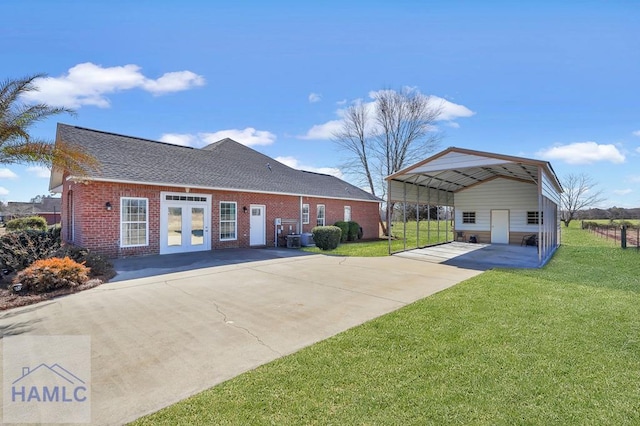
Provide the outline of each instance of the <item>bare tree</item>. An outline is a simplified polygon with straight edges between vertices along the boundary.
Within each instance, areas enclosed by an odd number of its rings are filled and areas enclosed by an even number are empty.
[[[561,199],[562,220],[567,228],[570,222],[575,218],[576,212],[593,206],[605,200],[602,190],[596,188],[597,185],[589,175],[583,173],[581,174],[569,174],[564,177],[561,182],[564,190]]]
[[[341,129],[335,133],[333,140],[351,156],[344,167],[360,177],[373,195],[384,198],[385,192],[384,178],[423,158],[437,147],[441,135],[435,131],[434,123],[441,114],[442,104],[412,88],[405,88],[398,92],[390,89],[378,91],[370,103],[358,102],[350,106],[345,112]],[[382,218],[380,222],[384,233],[388,233]]]

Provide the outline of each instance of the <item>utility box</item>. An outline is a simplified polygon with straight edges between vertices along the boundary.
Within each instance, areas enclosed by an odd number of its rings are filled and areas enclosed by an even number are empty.
[[[301,246],[301,235],[297,234],[290,234],[286,236],[287,248],[300,248]]]
[[[313,239],[313,234],[311,233],[305,233],[301,234],[301,245],[305,247],[311,246],[315,246],[315,243]]]

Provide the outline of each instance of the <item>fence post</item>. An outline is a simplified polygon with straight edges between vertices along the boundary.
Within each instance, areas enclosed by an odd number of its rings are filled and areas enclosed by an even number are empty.
[[[621,240],[621,245],[622,249],[626,249],[627,247],[626,232],[627,228],[626,225],[622,225],[621,228],[621,232],[620,236]]]

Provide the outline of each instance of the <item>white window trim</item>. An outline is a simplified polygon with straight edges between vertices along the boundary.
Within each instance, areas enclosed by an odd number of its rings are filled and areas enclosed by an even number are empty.
[[[326,226],[326,208],[325,204],[319,204],[317,205],[316,218],[316,222],[317,226]],[[322,207],[323,214],[322,221],[322,225],[318,224],[319,218],[320,220],[319,213],[321,209],[319,208]]]
[[[229,201],[219,201],[219,230],[218,235],[219,241],[236,241],[238,238],[238,234],[237,230],[238,226],[238,213],[237,202]],[[234,238],[221,238],[222,227],[221,225],[223,222],[221,215],[222,215],[222,204],[234,204],[235,208],[234,209],[235,214],[234,219]],[[230,222],[229,220],[224,222]]]
[[[302,207],[302,212],[303,224],[309,224],[310,222],[310,205],[308,204],[303,204]],[[305,217],[305,207],[306,209],[306,220]]]
[[[120,200],[120,248],[139,247],[149,246],[149,199],[142,197],[121,197]],[[124,207],[124,200],[144,200],[146,205],[145,214],[145,223],[146,227],[145,232],[145,244],[124,245],[124,229],[123,224],[126,223],[123,221]],[[126,222],[127,223],[140,223],[138,222]]]

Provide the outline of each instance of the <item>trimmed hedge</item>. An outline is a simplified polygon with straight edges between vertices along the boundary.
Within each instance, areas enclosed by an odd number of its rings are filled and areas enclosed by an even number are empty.
[[[338,221],[333,225],[340,228],[342,232],[341,238],[341,242],[351,241],[355,241],[363,236],[360,231],[360,227],[358,223],[353,221]]]
[[[68,244],[67,243],[54,253],[54,257],[62,258],[67,257],[90,268],[90,277],[100,277],[106,280],[113,278],[116,275],[112,264],[109,259],[88,249]]]
[[[46,221],[43,217],[37,216],[31,216],[29,217],[18,218],[10,220],[6,224],[6,229],[9,231],[15,231],[28,230],[30,229],[35,230],[46,231],[48,226]]]
[[[338,221],[334,223],[334,227],[335,226],[341,229],[341,236],[340,241],[341,243],[346,242],[349,236],[349,231],[350,225],[349,227],[350,222],[342,221]]]
[[[348,241],[356,241],[356,240],[361,238],[362,236],[361,229],[358,223],[353,221],[349,221],[351,222],[348,222],[349,226],[348,233]]]
[[[56,258],[42,259],[35,262],[31,265],[18,273],[14,279],[12,284],[22,284],[21,291],[42,293],[62,288],[76,287],[87,282],[90,270],[85,266],[76,262],[68,257],[62,258]]]
[[[317,226],[312,229],[313,238],[316,246],[322,250],[332,250],[338,247],[341,239],[342,232],[340,228],[336,226]]]

